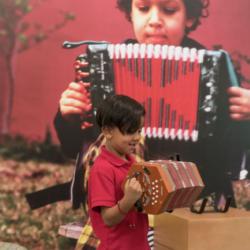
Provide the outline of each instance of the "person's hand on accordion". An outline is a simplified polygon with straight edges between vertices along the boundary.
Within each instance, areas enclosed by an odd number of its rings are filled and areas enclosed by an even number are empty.
[[[230,117],[234,120],[242,121],[246,120],[250,120],[250,89],[246,89],[241,87],[231,87],[228,89],[229,99],[229,107]]]
[[[111,226],[112,226],[116,225],[122,221],[129,211],[133,208],[135,204],[141,196],[142,194],[142,188],[138,180],[134,177],[135,178],[130,178],[125,182],[124,189],[124,196],[119,200],[115,206],[111,207],[102,207],[101,210],[102,217],[106,225]]]
[[[76,60],[76,63],[74,64],[76,75],[76,81],[69,83],[68,87],[63,92],[60,99],[59,103],[59,107],[62,117],[69,122],[78,119],[82,122],[81,127],[83,129],[93,126],[90,122],[83,120],[88,116],[88,112],[92,109],[92,104],[90,98],[90,94],[88,90],[90,83],[88,82],[84,82],[83,80],[88,78],[89,74],[87,71],[88,63],[85,61]]]
[[[137,177],[132,177],[134,178],[129,178],[126,182],[124,188],[124,200],[125,200],[130,204],[133,206],[141,197],[143,192],[140,182],[135,178]]]

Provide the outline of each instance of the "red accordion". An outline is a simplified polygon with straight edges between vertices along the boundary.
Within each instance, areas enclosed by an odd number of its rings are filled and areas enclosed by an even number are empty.
[[[160,138],[198,141],[198,136],[204,137],[212,135],[218,114],[218,106],[220,95],[226,93],[225,88],[231,85],[238,85],[238,81],[228,54],[224,51],[199,50],[165,45],[139,44],[112,44],[104,43],[102,44],[89,44],[87,47],[87,60],[89,63],[90,79],[91,85],[90,90],[95,114],[100,101],[113,94],[121,94],[130,96],[143,104],[146,110],[145,124],[143,131],[146,136]],[[71,47],[67,43],[65,47]]]
[[[160,160],[156,161],[152,161],[133,164],[128,174],[128,179],[135,176],[140,183],[144,191],[140,200],[143,211],[149,214],[156,214],[182,207],[190,207],[200,194],[204,187],[204,185],[197,168],[195,164],[190,162],[164,160]]]

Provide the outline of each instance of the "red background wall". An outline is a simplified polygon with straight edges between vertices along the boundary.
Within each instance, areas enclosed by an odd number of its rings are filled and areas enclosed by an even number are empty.
[[[48,39],[40,44],[20,54],[16,54],[13,60],[13,66],[16,84],[15,89],[14,109],[12,117],[11,130],[12,134],[20,133],[30,138],[38,139],[43,137],[46,127],[49,125],[54,135],[52,122],[56,112],[61,92],[65,89],[67,85],[74,77],[72,65],[75,57],[83,51],[83,47],[73,50],[63,50],[61,47],[62,42],[66,40],[76,41],[86,39],[106,40],[113,42],[119,42],[128,37],[132,37],[132,32],[129,24],[124,17],[115,7],[115,0],[104,1],[96,0],[87,1],[79,0],[51,0],[29,14],[26,20],[30,22],[38,22],[46,27],[60,19],[59,10],[65,10],[75,12],[77,19],[71,22]],[[249,0],[221,0],[219,1],[211,0],[210,7],[210,17],[202,20],[203,24],[191,35],[209,48],[214,44],[222,44],[225,49],[231,51],[236,49],[243,53],[250,55],[250,36],[248,31],[250,2]]]

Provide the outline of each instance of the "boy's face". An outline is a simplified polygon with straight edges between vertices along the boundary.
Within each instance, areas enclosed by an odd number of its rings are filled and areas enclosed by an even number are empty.
[[[107,139],[106,144],[106,148],[120,157],[123,157],[128,154],[134,153],[137,146],[141,138],[141,129],[144,123],[144,118],[142,118],[141,121],[141,128],[136,131],[135,133],[129,134],[123,134],[117,127],[104,129],[104,135],[105,133]]]
[[[184,36],[186,27],[190,27],[194,21],[190,19],[187,19],[186,10],[183,0],[132,0],[131,19],[136,39],[137,39],[139,43],[166,44],[179,46]]]

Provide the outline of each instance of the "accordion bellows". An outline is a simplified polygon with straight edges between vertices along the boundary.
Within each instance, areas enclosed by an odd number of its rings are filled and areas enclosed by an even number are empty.
[[[143,194],[140,200],[144,213],[145,212],[149,214],[157,214],[177,208],[185,207],[189,207],[196,201],[204,187],[204,184],[198,170],[196,165],[191,162],[187,162],[167,160],[158,160],[154,161],[142,162],[133,164],[128,173],[128,178],[135,176],[140,183],[143,189]]]

